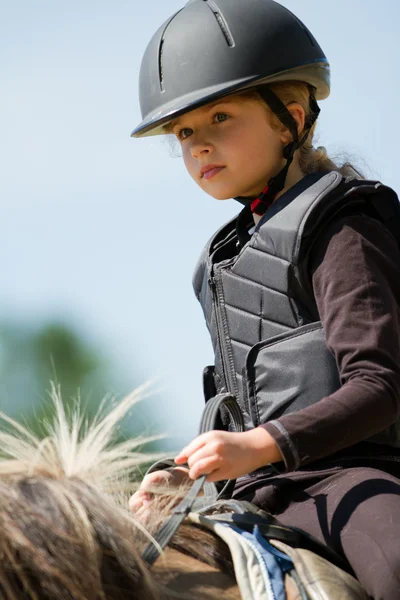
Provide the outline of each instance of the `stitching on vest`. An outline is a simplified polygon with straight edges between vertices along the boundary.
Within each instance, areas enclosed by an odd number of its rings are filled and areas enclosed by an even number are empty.
[[[260,296],[260,304],[259,323],[259,340],[261,341],[263,338],[263,314],[264,310],[263,301],[263,297],[262,290],[259,291],[261,291]]]
[[[283,292],[279,290],[272,287],[268,281],[268,286],[264,285],[258,281],[250,279],[236,273],[230,272],[229,274],[233,277],[234,277],[243,281],[249,282],[260,287],[269,291],[275,292],[280,295],[286,297],[287,295]]]
[[[230,344],[227,340],[226,345],[225,345],[228,357],[229,364],[231,372],[234,376],[234,382],[233,380],[234,389],[230,391],[233,391],[239,397],[239,391],[237,388],[237,383],[236,376],[237,372],[233,353],[232,342],[232,336],[230,331],[229,322],[226,311],[227,305],[226,301],[224,288],[223,284],[219,286],[220,290],[219,292],[222,297],[223,303],[221,306],[221,310],[224,323],[224,329],[226,326],[226,330],[229,336]],[[226,383],[229,388],[229,377]],[[223,363],[221,355],[221,365]]]
[[[271,347],[282,342],[293,339],[317,330],[323,329],[322,325],[314,326],[310,326],[313,324],[307,324],[307,325],[300,327],[300,329],[308,327],[309,329],[304,330],[297,333],[294,333],[289,335],[285,338],[277,340],[276,341],[271,343],[267,339],[265,345],[260,346],[259,350],[260,350],[267,347]],[[282,334],[277,334],[280,335]]]
[[[292,326],[282,323],[281,322],[276,320],[272,320],[262,317],[262,320],[266,323],[275,324],[285,328],[285,331],[279,333],[284,333],[288,332],[297,327],[297,322]],[[227,309],[228,308],[244,314],[247,314],[255,318],[259,318],[259,316],[252,312],[244,310],[245,309],[238,308],[230,304],[226,304]],[[258,341],[262,341],[263,338],[262,338]],[[275,335],[279,335],[278,333]],[[285,297],[287,297],[286,294]]]
[[[253,392],[253,396],[254,400],[251,406],[255,408],[256,414],[256,424],[260,425],[261,424],[260,413],[257,399],[257,395]],[[255,389],[255,383],[254,381],[253,389],[254,391]]]
[[[269,250],[257,248],[252,245],[252,246],[249,247],[255,252],[257,252],[270,256],[290,265],[292,262],[284,257],[282,257],[278,255],[268,251]],[[236,259],[235,264],[238,262]]]
[[[244,342],[232,338],[231,341],[236,344],[242,346],[246,348],[250,348],[254,345],[251,344],[248,344]]]

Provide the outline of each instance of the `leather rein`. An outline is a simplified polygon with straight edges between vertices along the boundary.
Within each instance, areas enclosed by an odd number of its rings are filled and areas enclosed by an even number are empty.
[[[151,567],[169,542],[183,521],[192,510],[193,505],[204,484],[212,489],[214,493],[210,495],[210,504],[199,510],[199,514],[209,515],[215,520],[238,526],[250,532],[256,524],[266,540],[270,537],[283,541],[293,547],[298,547],[310,550],[352,575],[352,569],[336,552],[309,534],[296,527],[283,525],[273,516],[247,502],[230,499],[236,480],[228,480],[219,493],[215,494],[215,484],[205,482],[207,475],[203,475],[196,479],[183,499],[153,537],[153,541],[146,547],[141,558]],[[230,394],[226,393],[217,395],[207,401],[201,419],[199,430],[199,435],[215,428],[221,405],[226,408],[230,416],[235,431],[244,432],[244,423],[242,414],[235,398]],[[205,496],[209,495],[205,489]]]
[[[171,515],[154,535],[153,540],[145,549],[142,555],[142,559],[150,566],[152,566],[162,551],[168,544],[172,537],[188,514],[191,512],[193,505],[198,495],[204,486],[207,475],[203,475],[196,479],[183,499],[173,511]],[[243,417],[239,407],[234,397],[230,394],[219,394],[207,401],[201,419],[199,430],[199,435],[214,429],[219,414],[220,406],[227,408],[236,432],[244,432],[244,426]],[[228,480],[216,498],[225,497],[235,484],[235,480]]]

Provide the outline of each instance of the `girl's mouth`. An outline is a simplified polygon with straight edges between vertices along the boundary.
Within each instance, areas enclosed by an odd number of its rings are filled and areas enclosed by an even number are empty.
[[[211,178],[225,168],[224,166],[210,165],[208,166],[203,168],[201,172],[201,177],[204,179],[209,179]]]

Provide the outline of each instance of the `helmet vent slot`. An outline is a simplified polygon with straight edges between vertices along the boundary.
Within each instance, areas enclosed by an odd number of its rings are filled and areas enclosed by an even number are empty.
[[[183,9],[181,9],[174,13],[171,17],[166,23],[163,31],[161,37],[159,45],[158,54],[158,71],[160,88],[161,92],[165,91],[164,83],[163,70],[163,48],[166,32],[171,23],[175,18]]]
[[[159,51],[158,64],[159,76],[160,88],[162,92],[164,91],[163,70],[162,59],[163,51],[164,39],[162,38],[160,42]]]
[[[227,23],[217,6],[210,0],[206,0],[207,5],[213,13],[216,20],[227,43],[229,47],[234,47],[235,45],[233,37],[230,31]]]

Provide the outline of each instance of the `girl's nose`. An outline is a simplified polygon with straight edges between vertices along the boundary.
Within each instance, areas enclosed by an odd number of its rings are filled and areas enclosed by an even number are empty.
[[[203,155],[207,154],[211,152],[213,147],[211,143],[205,139],[201,139],[197,138],[198,139],[193,139],[190,150],[193,157],[194,158],[198,158],[202,155]]]

